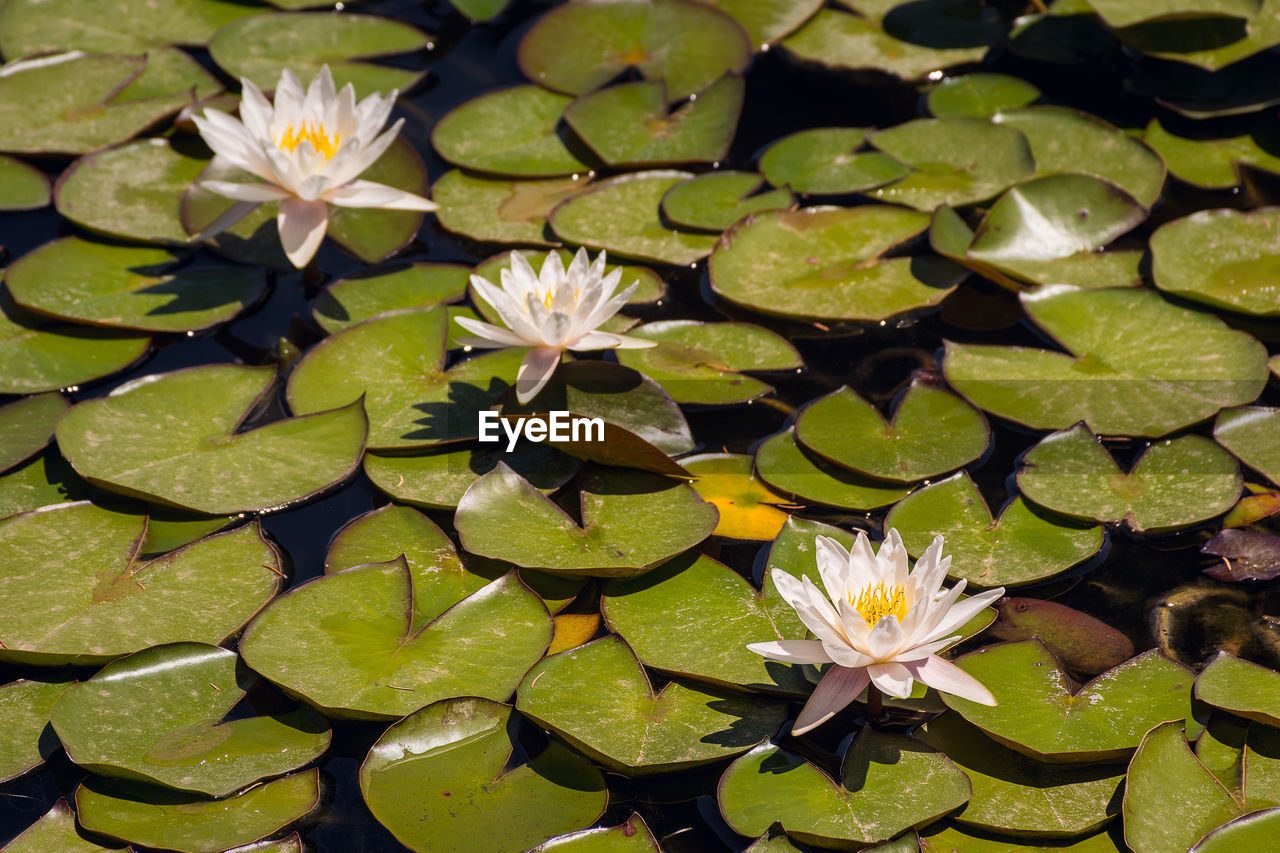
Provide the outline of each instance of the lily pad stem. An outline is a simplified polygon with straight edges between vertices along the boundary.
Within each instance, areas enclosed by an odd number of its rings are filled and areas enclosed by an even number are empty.
[[[780,400],[768,397],[763,397],[758,399],[759,402],[789,416],[795,413],[796,409]]]

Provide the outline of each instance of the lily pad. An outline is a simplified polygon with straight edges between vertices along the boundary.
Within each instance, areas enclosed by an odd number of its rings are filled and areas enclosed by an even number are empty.
[[[1280,316],[1280,287],[1276,284],[1274,271],[1280,271],[1280,239],[1275,234],[1280,221],[1280,209],[1267,208],[1249,212],[1229,210],[1205,210],[1163,225],[1151,236],[1152,275],[1157,287],[1169,293],[1218,308],[1265,317]]]
[[[1089,4],[1112,28],[1120,28],[1148,21],[1184,18],[1200,18],[1229,17],[1248,18],[1259,9],[1262,0],[1089,0]]]
[[[865,510],[893,504],[911,491],[910,485],[874,479],[833,464],[814,454],[807,452],[796,440],[792,427],[765,440],[756,451],[756,469],[761,479],[768,485],[786,494],[795,496],[805,501],[843,508]]]
[[[1214,316],[1174,306],[1147,290],[1087,290],[1057,286],[1021,296],[1023,307],[1032,320],[1071,354],[1019,347],[947,343],[943,371],[952,387],[985,411],[1036,429],[1062,429],[1084,419],[1100,435],[1160,436],[1208,418],[1222,408],[1254,401],[1266,382],[1265,349],[1249,335],[1229,328]],[[1200,352],[1212,357],[1187,358],[1185,340],[1197,339]]]
[[[776,186],[785,186],[798,193],[808,195],[841,195],[868,190],[901,179],[911,170],[888,155],[874,151],[860,152],[870,131],[863,128],[815,128],[794,133],[772,143],[760,157],[759,168],[770,183]]]
[[[0,52],[11,59],[64,50],[78,50],[90,53],[141,53],[150,48],[167,45],[205,45],[220,27],[243,16],[258,13],[254,8],[223,0],[172,0],[159,9],[127,0],[116,0],[107,5],[95,0],[60,0],[52,7],[42,0],[19,0],[7,4],[0,18]]]
[[[269,90],[276,86],[282,70],[287,67],[303,81],[309,81],[327,64],[330,68],[337,88],[352,83],[359,98],[377,92],[389,94],[394,90],[405,91],[424,77],[427,72],[360,61],[427,49],[429,41],[425,34],[408,24],[390,19],[364,15],[316,12],[312,13],[279,13],[247,16],[222,27],[209,44],[209,52],[216,63],[232,77],[249,79],[262,89]]]
[[[442,176],[432,188],[432,198],[440,207],[435,213],[439,225],[450,231],[477,241],[539,246],[553,246],[558,244],[547,228],[547,218],[556,205],[587,190],[589,178],[561,177],[540,180],[487,178],[454,169]]]
[[[1239,659],[1225,651],[1219,653],[1201,673],[1196,682],[1196,697],[1202,701],[1241,717],[1272,726],[1280,726],[1280,675],[1268,668]]]
[[[660,302],[666,294],[667,287],[664,279],[648,267],[632,265],[607,263],[603,269],[606,276],[616,269],[622,269],[620,289],[627,287],[634,283],[638,285],[627,305],[647,305]],[[500,282],[502,270],[511,268],[511,252],[503,252],[488,259],[474,268],[473,273],[495,284]],[[552,250],[556,252],[567,270],[575,254],[567,249],[546,250],[528,250],[520,252],[534,269],[539,270]],[[487,302],[479,298],[474,288],[469,288],[471,300],[483,317],[491,323],[502,325],[503,321]],[[617,350],[618,355],[625,351]]]
[[[566,143],[559,129],[561,116],[574,98],[531,85],[523,85],[483,94],[464,103],[446,114],[432,128],[431,143],[442,157],[457,166],[498,175],[521,177],[553,177],[586,171],[590,168]]]
[[[1274,482],[1280,482],[1280,456],[1275,441],[1276,435],[1280,430],[1280,409],[1256,407],[1243,407],[1225,410],[1219,414],[1214,426],[1214,439],[1252,469],[1256,470]]]
[[[0,471],[5,471],[37,454],[49,444],[56,422],[70,404],[62,395],[55,393],[45,393],[21,399],[0,407]]]
[[[122,330],[93,329],[38,317],[16,306],[7,291],[0,291],[0,360],[7,367],[0,377],[0,394],[27,394],[71,388],[123,370],[141,358],[150,349],[150,335]]]
[[[1195,844],[1188,853],[1229,853],[1240,850],[1262,849],[1275,838],[1280,829],[1280,808],[1272,808],[1251,813],[1231,820],[1215,829]]]
[[[38,766],[59,747],[57,737],[48,729],[50,713],[58,699],[73,683],[70,674],[19,680],[0,687],[0,729],[3,733],[0,743],[0,781],[7,782],[24,774]]]
[[[510,769],[506,766],[516,745],[509,734],[512,707],[470,697],[438,702],[391,726],[373,747],[360,769],[360,788],[373,816],[411,850],[426,853],[446,847],[460,853],[519,853],[560,834],[589,826],[605,811],[608,795],[601,772],[555,741],[540,754]]]
[[[792,206],[793,198],[787,189],[777,189],[756,194],[763,184],[762,176],[745,172],[711,172],[685,181],[672,187],[662,199],[662,212],[677,226],[720,232],[748,214],[763,210],[786,208]]]
[[[1050,435],[1026,454],[1016,482],[1026,498],[1050,510],[1076,518],[1112,523],[1126,522],[1134,531],[1147,532],[1171,530],[1200,522],[1228,511],[1240,496],[1243,482],[1234,459],[1211,440],[1193,434],[1152,444],[1126,474],[1083,424]]]
[[[583,141],[606,163],[612,166],[691,163],[719,161],[726,156],[735,133],[745,94],[745,83],[739,75],[727,74],[670,113],[664,81],[623,83],[581,96],[564,110],[564,118]]]
[[[257,522],[194,542],[150,561],[139,559],[147,528],[147,516],[108,511],[85,501],[48,507],[0,520],[0,546],[5,571],[0,578],[0,660],[41,665],[102,663],[150,646],[178,642],[220,643],[235,633],[280,589],[282,574],[278,552],[264,540]]]
[[[307,499],[347,479],[358,467],[369,425],[360,399],[339,408],[276,421],[246,432],[239,431],[275,385],[275,369],[222,364],[192,368],[143,378],[117,387],[108,397],[79,403],[60,420],[56,436],[62,452],[81,476],[95,484],[133,496],[212,514],[280,508]]]
[[[376,316],[401,309],[426,307],[459,301],[466,296],[470,268],[457,264],[426,262],[415,263],[380,269],[342,279],[328,286],[315,300],[312,310],[314,319],[326,332],[333,334]]]
[[[410,456],[367,453],[363,469],[374,485],[398,501],[429,509],[455,509],[468,488],[481,476],[491,471],[500,463],[506,464],[540,490],[553,491],[568,483],[581,467],[580,461],[552,447],[522,443],[515,451],[507,452],[504,440],[501,444],[451,443]]]
[[[897,404],[891,418],[886,419],[875,407],[846,386],[803,407],[795,421],[795,436],[803,446],[837,465],[874,478],[899,482],[918,481],[950,471],[983,455],[990,442],[990,430],[983,415],[952,393],[916,380]]]
[[[158,332],[178,332],[206,328],[228,321],[262,295],[266,279],[261,272],[236,268],[178,268],[182,256],[164,249],[117,246],[68,237],[45,244],[13,263],[5,272],[6,283],[15,301],[30,310],[56,318],[102,326]]]
[[[517,709],[593,759],[628,775],[658,773],[692,768],[740,754],[776,732],[786,714],[786,704],[776,700],[711,692],[674,682],[656,691],[629,646],[614,635],[547,658],[530,670],[518,691]]]
[[[139,845],[189,853],[214,853],[259,840],[301,819],[319,806],[321,797],[319,771],[314,769],[272,781],[220,800],[205,799],[198,795],[134,783],[91,778],[75,789],[76,812],[79,822],[86,830]]]
[[[0,156],[0,211],[22,211],[42,208],[49,204],[51,197],[51,192],[49,180],[44,173],[34,166],[12,157]]]
[[[713,505],[704,502],[689,485],[646,472],[620,469],[586,469],[581,478],[581,524],[503,463],[496,468],[478,479],[461,499],[454,519],[462,545],[470,553],[554,572],[605,577],[624,577],[641,573],[698,544],[715,530],[718,514]],[[664,533],[660,539],[651,535],[660,525]]]
[[[1050,839],[1040,843],[985,834],[977,835],[967,833],[956,827],[938,823],[927,832],[921,832],[918,841],[921,853],[1009,853],[1103,853],[1129,853],[1128,848],[1117,844],[1106,831],[1074,843],[1058,841]]]
[[[116,846],[107,847],[84,838],[77,831],[76,818],[65,799],[60,799],[53,806],[50,811],[16,837],[3,848],[4,853],[47,853],[54,850],[64,853],[103,853],[107,851],[125,851],[130,849]]]
[[[277,598],[248,628],[239,645],[246,662],[256,671],[334,717],[362,719],[395,719],[440,699],[462,696],[507,697],[545,650],[552,637],[552,621],[542,601],[511,572],[452,605],[457,583],[446,574],[412,573],[403,557],[389,562],[354,567],[312,580]]]
[[[1018,497],[1003,509],[997,521],[967,471],[961,472],[910,494],[892,508],[884,522],[886,528],[898,529],[909,554],[919,558],[937,535],[943,536],[952,561],[949,576],[983,588],[1006,587],[1036,582],[1059,574],[1097,554],[1104,542],[1103,528],[1082,524],[1041,511]]]
[[[150,648],[109,664],[92,678],[67,690],[54,708],[51,721],[70,758],[79,765],[105,775],[145,781],[223,798],[262,778],[281,775],[312,761],[328,748],[331,733],[324,719],[306,707],[290,713],[222,720],[257,682],[232,651],[202,644],[182,643]]]
[[[588,829],[553,838],[533,849],[530,853],[660,853],[659,844],[639,813],[632,813],[631,817],[618,826]]]
[[[746,33],[735,20],[712,5],[691,0],[606,0],[593,1],[558,7],[542,15],[520,42],[518,58],[524,75],[543,87],[580,96],[604,85],[632,66],[647,80],[664,79],[669,100],[679,100],[705,88],[727,72],[741,73],[750,61],[753,49]]]
[[[839,781],[802,758],[765,742],[734,762],[721,778],[717,799],[725,819],[735,831],[748,836],[759,836],[777,820],[789,835],[804,843],[849,846],[885,841],[912,827],[922,826],[966,803],[972,791],[965,773],[940,752],[920,741],[866,727],[856,736],[843,761]]]
[[[967,273],[952,262],[928,256],[883,258],[884,253],[923,232],[929,223],[926,215],[886,205],[870,205],[851,208],[814,207],[782,211],[767,211],[752,215],[725,232],[709,262],[711,289],[724,299],[769,314],[807,319],[870,322],[939,304]]]
[[[647,324],[628,331],[629,336],[660,342],[656,348],[617,350],[619,362],[638,371],[659,384],[677,403],[719,405],[744,402],[771,393],[772,386],[739,371],[770,371],[796,369],[802,365],[799,355],[786,339],[762,327],[744,323],[705,323],[689,320],[671,320]]]
[[[54,448],[50,448],[0,476],[0,518],[50,505],[90,499],[96,490],[77,476],[72,468]]]
[[[653,170],[625,174],[594,184],[557,205],[547,219],[557,236],[567,242],[595,249],[605,249],[620,256],[659,263],[678,265],[692,264],[708,255],[716,244],[716,236],[673,229],[662,220],[660,204],[664,196],[672,187],[694,177],[691,173],[671,170]],[[631,0],[607,3],[591,0],[582,6],[625,5]]]
[[[1076,691],[1054,655],[1037,639],[992,645],[958,658],[955,663],[993,692],[998,704],[989,707],[944,692],[942,701],[995,740],[1023,754],[1042,761],[1081,763],[1123,759],[1132,753],[1147,730],[1168,719],[1186,720],[1188,726],[1195,726],[1190,697],[1194,674],[1190,669],[1163,656],[1158,650],[1148,651],[1095,678]]]
[[[680,465],[697,478],[691,484],[703,499],[715,505],[720,515],[714,534],[728,538],[770,541],[776,537],[789,517],[778,505],[789,507],[785,498],[773,492],[757,479],[754,472],[754,462],[751,456],[734,454],[702,454],[682,459]]]
[[[1021,78],[986,72],[968,74],[945,78],[926,95],[926,104],[930,113],[936,118],[989,118],[1003,110],[1017,109],[1037,100],[1041,94],[1039,89]]]
[[[1144,141],[1160,155],[1172,175],[1195,186],[1207,189],[1225,189],[1240,185],[1242,178],[1240,167],[1245,166],[1271,173],[1280,173],[1280,153],[1280,143],[1270,125],[1261,123],[1238,135],[1229,136],[1216,134],[1204,138],[1178,135],[1166,129],[1158,119],[1152,119],[1145,130]]]

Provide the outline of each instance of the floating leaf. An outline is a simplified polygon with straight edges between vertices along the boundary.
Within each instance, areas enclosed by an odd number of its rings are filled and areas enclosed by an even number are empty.
[[[1280,141],[1275,138],[1274,130],[1268,124],[1260,124],[1239,135],[1233,136],[1215,135],[1204,138],[1175,135],[1164,127],[1158,119],[1152,119],[1145,130],[1144,141],[1160,155],[1172,175],[1195,186],[1207,189],[1225,189],[1241,184],[1240,166],[1245,166],[1271,173],[1280,173],[1280,157],[1275,153],[1280,147]]]
[[[1209,18],[1218,16],[1248,18],[1259,9],[1262,0],[1088,0],[1090,6],[1114,29],[1150,21],[1185,18]]]
[[[630,648],[618,637],[610,636],[545,659],[528,673],[518,692],[517,709],[595,760],[627,774],[651,774],[691,768],[740,754],[774,733],[785,718],[785,704],[774,700],[709,692],[673,682],[656,692]]]
[[[588,181],[565,177],[537,180],[521,180],[486,178],[455,170],[444,174],[432,188],[432,198],[440,206],[435,214],[440,225],[450,231],[478,241],[540,246],[557,245],[547,226],[547,217],[557,205],[587,189]]]
[[[0,749],[0,781],[9,782],[38,766],[59,747],[56,736],[48,731],[49,715],[58,699],[73,683],[69,674],[20,680],[0,686]]]
[[[1210,417],[1221,408],[1253,401],[1265,383],[1265,350],[1249,335],[1229,328],[1214,316],[1170,305],[1157,294],[1143,290],[1086,290],[1057,286],[1021,296],[1023,307],[1032,320],[1071,354],[1018,347],[948,343],[942,368],[950,385],[985,411],[1036,429],[1062,429],[1084,419],[1097,433],[1109,435],[1160,436]],[[1200,352],[1212,357],[1187,358],[1185,340],[1196,339]]]
[[[5,471],[37,454],[49,444],[56,422],[70,404],[62,395],[55,393],[45,393],[21,399],[0,407],[0,471]]]
[[[93,496],[95,490],[77,476],[72,468],[55,449],[50,448],[10,471],[0,476],[0,518],[55,504],[88,499]]]
[[[695,479],[692,485],[702,498],[715,506],[720,517],[713,535],[730,538],[771,541],[778,535],[789,516],[778,505],[786,505],[786,499],[770,490],[755,477],[752,456],[732,454],[701,454],[682,459],[681,464]]]
[[[971,835],[955,827],[939,823],[930,828],[929,833],[921,832],[918,841],[921,853],[1006,853],[1101,853],[1129,853],[1127,847],[1118,846],[1106,831],[1074,843],[1047,839],[1040,843],[1023,839],[1001,838],[985,834]]]
[[[623,83],[581,96],[564,110],[564,118],[583,141],[610,166],[708,162],[721,160],[726,156],[735,133],[745,94],[745,83],[739,75],[727,74],[674,111],[668,113],[666,85],[663,81]]]
[[[763,185],[763,179],[754,173],[725,171],[708,173],[685,181],[672,187],[662,198],[662,212],[677,226],[714,231],[722,231],[747,215],[758,211],[791,207],[793,200],[791,193],[784,188],[755,194]]]
[[[1267,317],[1280,316],[1280,300],[1274,274],[1280,270],[1280,240],[1275,233],[1280,221],[1280,212],[1273,208],[1249,212],[1226,210],[1204,210],[1163,225],[1151,236],[1152,274],[1157,287],[1169,293],[1218,308]]]
[[[107,851],[121,851],[126,849],[118,846],[105,847],[97,843],[86,840],[78,833],[75,816],[65,799],[60,799],[53,805],[52,809],[3,848],[6,853],[48,853],[55,850],[59,853],[103,853]]]
[[[455,509],[468,488],[481,476],[493,470],[501,461],[540,490],[553,491],[568,483],[580,468],[580,461],[552,447],[523,443],[514,451],[507,453],[505,439],[500,444],[483,445],[469,442],[461,445],[451,443],[414,456],[367,454],[363,469],[375,486],[399,501],[429,509]]]
[[[449,0],[452,5],[474,22],[481,22],[490,20],[505,10],[510,0]]]
[[[319,806],[321,796],[319,771],[314,769],[272,781],[220,800],[203,799],[197,795],[133,783],[107,781],[93,776],[75,790],[76,812],[79,822],[86,830],[144,846],[190,853],[214,853],[264,838],[304,817]]]
[[[50,181],[41,170],[18,159],[6,156],[0,156],[0,211],[22,211],[42,208],[49,204],[51,198]]]
[[[875,407],[846,386],[803,407],[795,422],[795,436],[804,447],[838,465],[873,478],[902,482],[918,481],[950,471],[983,455],[990,441],[990,431],[983,415],[962,400],[946,391],[915,380],[898,403],[891,418],[886,419]]]
[[[384,269],[378,269],[339,280],[328,286],[315,300],[312,310],[316,322],[327,332],[333,334],[370,318],[401,309],[426,307],[460,301],[466,294],[470,268],[456,264],[428,262],[416,262]]]
[[[608,0],[595,0],[556,8],[542,15],[520,42],[518,59],[524,75],[540,85],[577,96],[601,87],[628,68],[635,67],[646,80],[665,80],[668,99],[679,100],[703,89],[727,72],[740,73],[747,67],[753,52],[746,33],[733,19],[709,4],[687,0]]]
[[[104,3],[99,0],[58,0],[53,6],[44,0],[19,0],[7,4],[0,21],[0,50],[6,58],[12,59],[63,50],[78,50],[90,53],[142,53],[148,49],[166,45],[206,45],[219,28],[243,16],[258,13],[254,8],[223,0],[169,0],[160,8],[125,0]]]
[[[601,623],[601,616],[597,613],[583,614],[563,613],[553,617],[555,625],[553,639],[547,650],[548,656],[582,646],[597,634]]]
[[[742,221],[725,233],[709,261],[711,288],[724,299],[769,314],[807,319],[870,322],[939,304],[964,276],[964,270],[948,261],[929,257],[881,258],[882,254],[920,234],[928,225],[925,215],[882,204],[849,208],[804,208],[797,210],[760,212]]]
[[[989,646],[958,658],[955,663],[989,689],[999,704],[989,707],[943,692],[943,702],[999,742],[1038,760],[1057,762],[1093,762],[1123,759],[1132,752],[1145,732],[1164,720],[1185,718],[1188,725],[1195,725],[1190,702],[1194,672],[1153,649],[1095,678],[1076,691],[1056,659],[1038,639]]]
[[[930,113],[937,118],[989,118],[999,112],[1026,106],[1040,97],[1041,91],[1030,83],[1017,77],[985,72],[977,72],[969,74],[946,78],[931,89],[926,97],[926,104]]]
[[[1131,640],[1124,634],[1103,622],[1084,613],[1056,602],[1031,598],[1003,597],[995,605],[1000,616],[992,627],[991,636],[1004,640],[1025,640],[1037,636],[1066,668],[1077,674],[1094,675],[1116,667],[1133,657],[1135,649]]]
[[[1196,843],[1188,853],[1230,853],[1241,850],[1264,849],[1265,845],[1272,842],[1280,830],[1280,807],[1255,812],[1235,818],[1220,826]]]
[[[281,775],[313,760],[327,749],[331,734],[323,718],[305,707],[291,713],[223,720],[258,679],[245,669],[234,652],[202,644],[182,643],[150,648],[109,664],[89,680],[75,685],[62,696],[52,714],[52,724],[73,762],[102,774],[149,782],[223,798],[262,778]]]
[[[761,479],[773,488],[806,501],[844,508],[865,510],[891,504],[906,496],[911,486],[871,478],[830,463],[815,454],[807,453],[796,441],[792,427],[765,440],[756,451],[756,469]]]
[[[866,727],[856,736],[843,762],[838,782],[804,759],[765,742],[731,764],[720,781],[717,799],[726,821],[738,834],[758,836],[777,820],[789,835],[806,844],[868,844],[886,840],[909,828],[926,824],[967,802],[972,791],[966,775],[942,753],[914,739]]]
[[[369,425],[360,399],[329,411],[276,421],[246,432],[237,431],[274,386],[275,369],[222,364],[153,375],[119,386],[106,398],[85,401],[72,408],[60,421],[56,436],[62,452],[85,480],[130,495],[211,514],[278,508],[310,498],[351,476],[359,463]]]
[[[262,272],[232,268],[177,268],[181,256],[165,249],[117,246],[68,237],[45,244],[13,263],[5,272],[5,281],[14,300],[29,310],[61,319],[110,327],[175,332],[206,328],[227,321],[259,298],[266,284]]]
[[[885,520],[885,528],[897,528],[910,555],[920,557],[936,536],[944,536],[945,552],[953,557],[948,576],[985,588],[1026,584],[1052,577],[1094,556],[1104,543],[1103,529],[1059,518],[1030,506],[1019,497],[1004,508],[997,521],[967,471],[962,471],[908,495],[892,508]]]
[[[698,544],[712,532],[718,522],[715,507],[703,501],[689,485],[646,472],[620,469],[588,469],[581,477],[581,524],[503,463],[492,471],[479,478],[461,499],[454,519],[462,545],[470,553],[554,572],[605,577],[620,577],[638,574]],[[652,537],[652,531],[662,527],[662,538]]]
[[[1211,440],[1191,434],[1151,445],[1126,474],[1085,425],[1081,424],[1048,436],[1026,454],[1016,482],[1026,498],[1050,510],[1076,518],[1113,523],[1124,522],[1137,532],[1154,532],[1188,526],[1228,511],[1240,496],[1242,479],[1235,461]]]
[[[797,29],[821,7],[821,0],[704,0],[732,16],[746,31],[753,46],[758,50],[763,50],[773,43]]]
[[[873,151],[859,152],[870,132],[863,128],[816,128],[793,133],[771,144],[762,155],[759,162],[760,170],[772,185],[789,187],[794,192],[812,195],[840,195],[868,190],[900,179],[909,173],[910,169],[885,154]]]
[[[411,25],[390,19],[364,15],[317,12],[265,14],[244,17],[220,29],[209,44],[209,52],[216,63],[232,77],[247,78],[264,90],[274,89],[285,66],[303,81],[309,81],[326,65],[330,66],[336,87],[353,84],[358,96],[407,90],[424,77],[426,72],[360,61],[427,49],[429,42],[427,37]]]
[[[360,769],[360,788],[372,814],[412,851],[437,851],[443,845],[460,853],[519,853],[553,836],[591,825],[605,810],[608,796],[602,774],[566,748],[553,741],[541,754],[508,770],[506,766],[515,746],[508,733],[512,708],[483,699],[463,698],[436,703],[391,726],[375,744]]]
[[[256,522],[225,533],[214,535],[147,562],[140,558],[147,527],[147,516],[112,512],[84,501],[45,508],[0,520],[0,552],[3,556],[0,590],[0,660],[41,665],[102,663],[150,646],[178,642],[220,643],[237,631],[279,590],[282,576],[278,552],[265,541]]]
[[[669,170],[654,170],[624,174],[595,184],[559,204],[549,215],[548,220],[556,235],[567,242],[595,249],[604,249],[621,256],[646,261],[676,265],[691,264],[707,256],[716,244],[716,236],[673,229],[661,220],[661,200],[669,189],[695,176],[688,172]],[[590,0],[580,6],[625,6],[630,0],[606,3]]]
[[[483,94],[464,103],[446,114],[432,127],[431,142],[442,157],[457,166],[494,174],[521,177],[553,177],[587,171],[589,167],[567,146],[558,129],[562,114],[574,99],[533,85],[522,85]]]
[[[1270,580],[1280,575],[1280,538],[1260,531],[1235,529],[1225,529],[1214,535],[1202,548],[1200,552],[1222,557],[1222,564],[1204,570],[1205,574],[1226,582],[1236,582],[1244,580]]]
[[[630,818],[618,826],[588,829],[553,838],[533,849],[530,853],[661,853],[658,843],[640,815],[633,812]]]
[[[1271,726],[1280,726],[1280,674],[1269,668],[1241,660],[1226,652],[1219,652],[1196,680],[1195,691],[1198,699],[1236,715]]]

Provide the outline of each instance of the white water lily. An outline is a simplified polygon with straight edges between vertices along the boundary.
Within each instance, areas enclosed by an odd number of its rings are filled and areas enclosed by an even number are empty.
[[[857,698],[869,683],[891,697],[907,698],[916,679],[938,690],[990,706],[997,703],[991,693],[971,675],[936,654],[961,638],[953,633],[1004,593],[1001,587],[958,601],[967,581],[962,580],[949,590],[941,589],[952,559],[942,556],[943,538],[938,536],[908,573],[908,555],[896,530],[890,529],[877,554],[862,531],[850,551],[831,538],[816,536],[816,563],[826,594],[805,577],[800,580],[776,568],[770,573],[778,590],[817,639],[751,643],[747,648],[768,658],[795,664],[836,664],[826,671],[797,719],[792,734],[800,735],[823,723]]]
[[[299,269],[311,261],[326,233],[329,218],[328,203],[344,207],[426,211],[434,210],[438,205],[417,195],[379,183],[358,179],[392,144],[404,122],[403,118],[382,132],[398,92],[384,98],[375,93],[357,103],[350,83],[337,93],[329,69],[325,66],[304,92],[300,82],[288,69],[283,71],[271,103],[251,81],[242,78],[241,121],[218,110],[206,109],[204,116],[193,118],[204,140],[222,161],[261,178],[263,182],[202,181],[202,187],[238,202],[201,236],[210,236],[230,226],[264,202],[280,202],[277,223],[282,245],[290,261]]]
[[[604,276],[606,253],[602,251],[589,265],[586,250],[580,248],[566,270],[557,252],[549,253],[538,274],[521,252],[511,251],[511,268],[500,271],[501,288],[480,276],[470,276],[475,292],[498,313],[506,328],[459,316],[457,323],[477,337],[462,339],[464,345],[482,348],[532,346],[518,370],[516,385],[518,402],[525,403],[537,395],[553,374],[565,349],[579,351],[618,348],[645,348],[655,346],[657,342],[601,331],[597,328],[624,306],[639,285],[637,281],[615,295],[621,276],[620,268]]]

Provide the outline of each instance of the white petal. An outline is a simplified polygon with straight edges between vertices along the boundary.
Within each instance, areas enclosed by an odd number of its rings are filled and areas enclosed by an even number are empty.
[[[964,601],[958,602],[947,611],[945,615],[929,633],[928,639],[946,634],[953,633],[1005,593],[1002,587],[975,595]]]
[[[789,605],[796,611],[797,615],[809,630],[831,646],[838,646],[846,643],[843,630],[838,627],[839,617],[829,602],[822,600],[822,596],[814,588],[811,596],[812,583],[808,585],[778,568],[774,568],[770,575],[778,592]]]
[[[621,341],[620,336],[600,331],[591,331],[580,337],[571,344],[568,348],[580,351],[617,348]]]
[[[941,692],[948,693],[984,705],[994,706],[998,703],[992,693],[972,676],[954,664],[937,656],[932,656],[923,660],[904,664],[911,673],[914,678]]]
[[[312,260],[323,239],[328,225],[328,212],[326,203],[322,201],[304,201],[292,198],[281,202],[277,222],[282,245],[286,255],[296,268],[303,268]]]
[[[538,278],[542,286],[541,291],[545,292],[553,290],[557,284],[565,279],[565,269],[558,252],[550,251],[544,260]],[[580,249],[578,253],[585,257],[585,249]]]
[[[614,335],[618,340],[617,349],[642,349],[651,348],[657,346],[658,342],[626,335]]]
[[[773,660],[797,664],[822,664],[830,662],[830,658],[823,649],[823,644],[816,640],[784,640],[747,644],[748,650]]]
[[[848,560],[850,587],[859,588],[877,583],[882,579],[879,569],[879,565],[866,532],[860,530],[855,538],[855,542],[849,551]]]
[[[866,687],[869,677],[866,669],[837,666],[833,667],[825,673],[799,715],[791,731],[791,735],[802,735],[828,720],[856,699]]]
[[[472,275],[471,283],[478,296],[491,306],[506,325],[528,345],[537,345],[542,341],[539,332],[527,314],[515,303],[507,292],[496,287],[482,277]]]
[[[263,183],[241,183],[226,181],[209,180],[200,182],[200,186],[219,195],[241,201],[260,203],[279,200],[290,196],[290,194],[271,184]]]
[[[521,363],[516,379],[517,399],[521,404],[529,402],[539,393],[551,377],[559,363],[561,354],[561,349],[546,347],[538,347],[530,350]]]
[[[912,646],[908,649],[900,652],[894,657],[897,661],[904,662],[919,660],[939,652],[960,639],[961,635],[954,635],[917,646]]]
[[[890,659],[902,648],[905,638],[900,624],[896,618],[889,614],[880,618],[876,625],[872,628],[867,637],[867,653],[878,661],[884,661]]]
[[[239,112],[242,120],[249,132],[260,140],[265,141],[270,140],[271,134],[270,124],[273,113],[273,109],[270,103],[254,83],[246,79],[243,83]]]
[[[869,666],[867,670],[873,684],[885,694],[900,699],[904,699],[910,696],[913,680],[910,670],[904,664],[896,662],[888,662]]]
[[[354,208],[377,208],[416,211],[429,211],[437,209],[438,205],[431,201],[414,194],[375,182],[360,180],[355,180],[345,185],[331,189],[324,197],[335,205]]]
[[[830,599],[834,602],[846,599],[851,588],[851,579],[849,575],[849,553],[837,540],[819,534],[815,539],[815,558],[818,571]]]
[[[485,346],[489,348],[504,346],[527,346],[528,342],[508,330],[498,326],[464,317],[454,317],[455,321],[463,328],[475,335],[479,336],[484,342],[483,344],[469,343],[473,346]]]
[[[229,209],[207,226],[198,236],[197,240],[204,240],[215,236],[240,221],[259,207],[261,203],[255,202],[239,201],[232,205]]]
[[[881,568],[881,577],[889,584],[895,586],[905,584],[909,575],[908,555],[900,536],[896,530],[891,527],[888,531],[877,555]]]

